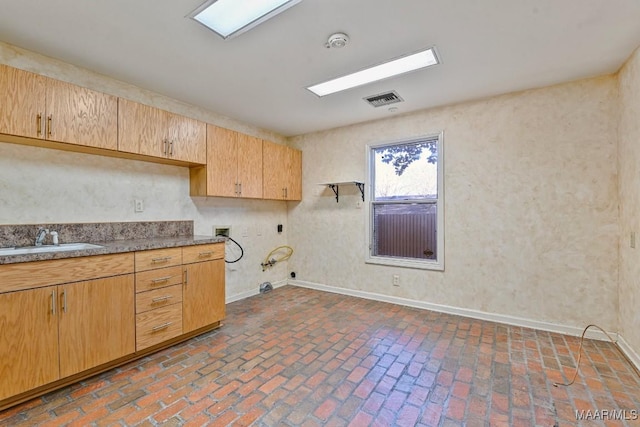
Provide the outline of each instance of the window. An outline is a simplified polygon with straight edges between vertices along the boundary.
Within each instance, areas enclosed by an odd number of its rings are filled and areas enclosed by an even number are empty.
[[[416,268],[444,270],[443,165],[442,133],[422,138],[399,142],[374,145],[368,147],[370,178],[370,201],[368,205],[369,237],[369,252],[366,262]]]

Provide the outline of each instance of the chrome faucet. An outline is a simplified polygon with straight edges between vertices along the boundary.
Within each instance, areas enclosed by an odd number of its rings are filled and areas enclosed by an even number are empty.
[[[42,227],[41,226],[38,230],[35,240],[35,246],[42,246],[42,242],[43,242],[47,234],[49,234],[49,230]]]

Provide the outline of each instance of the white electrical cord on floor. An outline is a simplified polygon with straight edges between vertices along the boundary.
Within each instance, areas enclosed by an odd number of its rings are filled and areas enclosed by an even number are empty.
[[[573,384],[576,380],[581,360],[582,355],[582,351],[585,335],[588,329],[593,327],[598,329],[603,332],[616,347],[617,349],[616,341],[602,328],[595,324],[591,324],[586,326],[581,335],[577,361],[576,368],[572,380],[568,383],[553,383],[553,387],[564,386],[569,386]],[[624,353],[623,356],[627,359]]]

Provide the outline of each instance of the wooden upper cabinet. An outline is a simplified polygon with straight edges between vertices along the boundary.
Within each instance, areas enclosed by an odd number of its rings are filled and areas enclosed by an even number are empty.
[[[139,103],[120,98],[118,98],[118,150],[124,152],[174,160],[187,163],[204,164],[206,160],[206,127],[205,123]]]
[[[231,197],[237,197],[238,189],[237,185],[238,145],[237,132],[212,125],[207,125],[207,159],[206,176],[202,176],[206,181],[206,195],[212,196]]]
[[[45,109],[46,105],[46,83],[49,79],[41,76],[4,65],[0,65],[0,109],[0,133],[35,138],[44,138],[44,123],[46,115]]]
[[[286,196],[287,200],[298,201],[302,200],[302,153],[300,150],[289,148],[288,159],[288,164],[287,171],[288,171]]]
[[[166,126],[166,116],[164,111],[142,104],[121,98],[118,98],[118,150],[124,152],[159,157],[165,157],[167,151],[165,131]]]
[[[263,163],[262,140],[245,134],[238,134],[238,170],[239,196],[245,198],[263,198]]]
[[[206,164],[206,124],[197,120],[171,113],[167,113],[167,117],[169,140],[170,144],[169,149],[169,157],[174,159],[192,163]]]
[[[93,147],[115,150],[117,146],[117,98],[112,96],[86,89],[81,87],[3,65],[0,65],[0,92],[4,94],[0,103],[0,133]]]
[[[288,173],[287,170],[288,151],[286,146],[267,141],[263,141],[263,159],[264,163],[263,174],[263,195],[265,199],[272,199],[285,200],[285,190]]]
[[[103,93],[97,92],[71,84],[47,78],[47,95],[46,138],[49,140],[112,150],[117,150],[117,98]]]
[[[301,200],[302,196],[301,185],[302,161],[302,155],[301,151],[280,144],[276,144],[268,141],[264,141],[263,146],[263,159],[264,163],[263,176],[263,195],[265,199],[288,200]]]
[[[207,129],[207,167],[191,170],[191,196],[209,196],[255,198],[262,198],[262,140],[231,130],[208,124]]]

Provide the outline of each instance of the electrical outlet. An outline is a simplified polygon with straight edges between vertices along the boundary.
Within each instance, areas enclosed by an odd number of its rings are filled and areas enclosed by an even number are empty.
[[[392,280],[393,286],[399,287],[400,285],[400,279],[399,275],[393,275],[393,279]]]
[[[144,201],[141,199],[136,199],[134,202],[134,211],[137,213],[143,212],[144,210]]]

